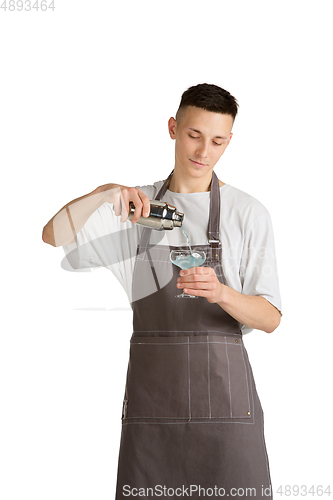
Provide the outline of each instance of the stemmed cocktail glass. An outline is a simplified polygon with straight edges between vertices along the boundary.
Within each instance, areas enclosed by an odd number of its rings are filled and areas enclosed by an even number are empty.
[[[187,269],[200,266],[204,263],[206,259],[206,255],[204,251],[196,250],[197,251],[183,250],[172,250],[170,254],[170,258],[171,262],[182,269]],[[177,298],[198,298],[197,296],[185,293],[183,292],[179,295],[174,296]]]

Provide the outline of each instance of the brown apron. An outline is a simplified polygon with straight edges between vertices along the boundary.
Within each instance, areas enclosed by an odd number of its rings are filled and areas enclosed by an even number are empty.
[[[246,489],[253,488],[251,498],[272,499],[269,468],[264,437],[263,411],[258,397],[252,372],[239,323],[216,304],[209,303],[204,297],[180,299],[174,297],[181,292],[176,285],[180,269],[171,263],[169,256],[172,249],[189,249],[185,246],[150,245],[151,229],[144,228],[138,245],[133,277],[133,334],[130,341],[130,353],[122,415],[122,430],[119,455],[116,500],[145,495],[150,498],[221,498],[222,494],[244,499]],[[210,212],[207,245],[193,245],[194,249],[204,250],[208,256],[204,266],[213,267],[220,281],[224,283],[221,261],[222,250],[219,238],[220,208],[220,195],[218,178],[213,171],[210,196]],[[162,200],[172,176],[172,171],[155,199]],[[142,293],[149,282],[151,293]]]

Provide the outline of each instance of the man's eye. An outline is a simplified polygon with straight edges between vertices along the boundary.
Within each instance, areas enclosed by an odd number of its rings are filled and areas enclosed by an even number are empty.
[[[190,138],[197,139],[200,137],[191,136],[193,135],[188,134]],[[218,146],[220,146],[223,144],[217,143],[213,141],[213,145],[214,144]]]

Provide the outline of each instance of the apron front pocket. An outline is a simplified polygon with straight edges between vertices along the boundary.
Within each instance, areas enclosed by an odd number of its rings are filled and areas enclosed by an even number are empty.
[[[126,408],[123,419],[139,419],[146,419],[151,422],[156,419],[205,422],[203,421],[223,421],[252,419],[250,392],[250,376],[243,351],[244,347],[241,334],[223,334],[217,335],[213,333],[206,335],[174,336],[132,337],[125,393]]]
[[[131,339],[130,350],[130,356],[126,382],[127,418],[162,418],[166,419],[183,418],[188,418],[189,412],[189,379],[188,356],[189,346],[187,338],[167,337],[135,337]]]

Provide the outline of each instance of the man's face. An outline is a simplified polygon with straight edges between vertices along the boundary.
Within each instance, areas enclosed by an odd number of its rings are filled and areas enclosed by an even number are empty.
[[[230,141],[232,136],[233,117],[230,115],[211,112],[192,106],[188,106],[185,111],[179,124],[174,118],[169,118],[169,131],[171,138],[176,140],[175,149],[175,169],[179,170],[183,175],[198,178],[209,178],[215,165],[222,155]]]

